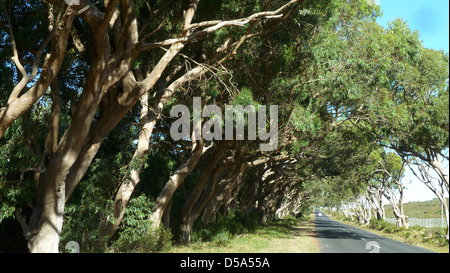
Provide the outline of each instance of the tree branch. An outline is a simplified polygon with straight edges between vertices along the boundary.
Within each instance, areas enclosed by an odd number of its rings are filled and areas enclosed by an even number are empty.
[[[211,21],[207,21],[188,25],[186,20],[184,26],[185,26],[184,31],[192,30],[197,28],[204,27],[208,27],[206,29],[192,33],[192,34],[177,38],[169,39],[160,42],[150,43],[143,43],[141,42],[138,46],[138,51],[143,51],[165,46],[169,46],[178,43],[186,43],[192,40],[197,39],[205,35],[216,31],[224,27],[233,26],[237,26],[241,27],[249,23],[258,19],[269,19],[282,18],[284,14],[278,14],[285,10],[289,7],[297,3],[300,0],[293,0],[286,4],[280,8],[274,11],[259,12],[245,18],[225,21],[215,20]]]

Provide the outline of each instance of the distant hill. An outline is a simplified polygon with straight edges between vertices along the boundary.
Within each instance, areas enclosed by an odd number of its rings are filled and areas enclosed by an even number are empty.
[[[436,198],[429,201],[413,202],[403,203],[405,215],[412,218],[441,218],[441,205],[440,201]],[[391,205],[385,205],[384,208],[385,208],[386,218],[392,218],[394,217]],[[449,204],[449,200],[447,197],[447,205]]]

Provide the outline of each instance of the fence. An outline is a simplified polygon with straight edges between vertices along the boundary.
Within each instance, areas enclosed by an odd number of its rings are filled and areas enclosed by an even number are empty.
[[[421,226],[429,228],[434,227],[444,227],[446,226],[445,219],[437,218],[408,218],[409,227],[410,226]],[[395,218],[386,218],[385,220],[391,223],[396,223],[396,222]]]

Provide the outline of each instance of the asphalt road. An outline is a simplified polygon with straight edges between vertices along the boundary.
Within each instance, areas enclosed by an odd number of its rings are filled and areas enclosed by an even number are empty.
[[[322,212],[318,210],[315,210],[315,217],[316,231],[318,238],[321,253],[433,253],[432,251],[422,248],[397,241],[363,230],[358,228],[340,223],[331,219]]]

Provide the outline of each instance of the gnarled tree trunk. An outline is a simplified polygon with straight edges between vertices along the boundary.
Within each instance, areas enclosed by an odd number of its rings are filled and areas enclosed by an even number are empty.
[[[184,180],[193,170],[197,164],[203,154],[207,149],[203,146],[203,142],[201,139],[195,146],[191,153],[189,157],[181,166],[177,168],[171,176],[158,196],[155,202],[150,219],[153,228],[159,227],[161,220],[166,209],[168,205],[171,201],[175,192],[178,188],[184,181]]]
[[[186,244],[190,242],[190,236],[192,227],[194,223],[201,213],[201,212],[206,204],[206,202],[198,202],[203,191],[206,183],[208,179],[211,175],[216,167],[218,163],[222,158],[225,153],[226,149],[229,145],[229,142],[224,141],[219,144],[217,149],[210,157],[208,161],[208,165],[203,170],[188,198],[183,205],[181,212],[181,220],[180,229],[181,239],[182,243]]]

